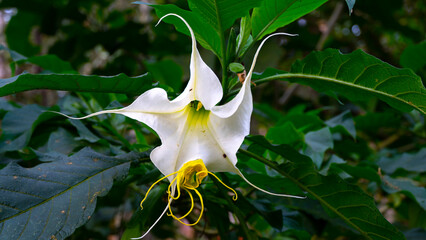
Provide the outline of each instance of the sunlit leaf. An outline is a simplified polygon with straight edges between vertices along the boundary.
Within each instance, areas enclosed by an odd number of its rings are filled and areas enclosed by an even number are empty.
[[[255,41],[259,40],[264,36],[273,32],[277,30],[278,28],[283,27],[299,18],[308,13],[311,12],[326,2],[328,0],[263,0],[262,5],[254,9],[252,15],[252,34]]]
[[[111,187],[114,180],[118,180],[126,176],[130,166],[130,162],[139,158],[138,154],[133,153],[116,157],[103,156],[87,148],[70,157],[63,155],[57,155],[56,160],[51,162],[41,164],[33,168],[23,168],[15,163],[11,163],[0,171],[0,208],[1,212],[0,225],[0,239],[64,239],[68,236],[77,228],[89,220],[95,208],[97,197],[105,195]]]

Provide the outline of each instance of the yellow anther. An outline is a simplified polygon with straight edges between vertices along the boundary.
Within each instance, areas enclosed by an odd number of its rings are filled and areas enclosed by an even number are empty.
[[[201,102],[198,102],[197,106],[196,111],[200,110],[203,106]]]
[[[224,186],[230,190],[234,193],[233,199],[235,202],[238,198],[238,196],[235,190],[232,188],[228,186],[219,179],[216,175],[211,172],[208,172],[209,174],[213,176]]]

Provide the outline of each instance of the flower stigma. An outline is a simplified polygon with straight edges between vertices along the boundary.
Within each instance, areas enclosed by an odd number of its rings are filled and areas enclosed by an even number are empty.
[[[208,171],[202,159],[199,159],[187,162],[177,171],[161,178],[151,185],[140,204],[141,209],[143,209],[143,203],[154,186],[163,180],[171,176],[176,175],[176,176],[170,183],[167,191],[168,197],[168,207],[169,213],[166,215],[173,217],[174,219],[187,226],[193,226],[197,224],[201,219],[204,210],[204,206],[203,199],[200,193],[197,189],[200,185],[203,179],[209,175],[209,174],[217,179],[223,186],[227,188],[234,193],[233,200],[236,201],[238,196],[235,190],[228,186],[224,183],[213,173]],[[176,200],[180,198],[181,194],[181,189],[185,190],[190,197],[191,201],[191,205],[190,209],[187,213],[180,217],[176,217],[173,212],[171,208],[171,204],[172,200]],[[194,200],[191,191],[194,191],[200,199],[201,209],[200,214],[197,220],[193,223],[188,224],[182,221],[182,219],[189,215],[193,211],[194,205]],[[174,191],[172,191],[174,183],[176,185],[177,195],[175,196]]]

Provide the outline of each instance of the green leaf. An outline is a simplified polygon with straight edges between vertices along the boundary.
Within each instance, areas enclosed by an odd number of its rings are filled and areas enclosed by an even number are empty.
[[[247,0],[243,1],[237,0],[208,0],[204,1],[194,0],[189,0],[189,6],[192,11],[197,13],[203,18],[205,22],[212,26],[219,34],[223,34],[226,29],[230,28],[234,24],[235,20],[244,16],[248,13],[249,10],[260,5],[263,0]]]
[[[356,178],[362,178],[379,183],[381,183],[381,179],[376,170],[370,167],[366,166],[353,166],[346,164],[341,164],[333,163],[331,166],[340,168],[341,169],[352,176]]]
[[[25,60],[28,58],[24,56],[19,53],[8,48],[1,44],[0,45],[0,50],[4,50],[7,51],[12,59],[12,61],[16,62],[21,60]]]
[[[175,92],[180,92],[182,84],[182,77],[183,73],[181,67],[173,61],[171,60],[162,60],[164,61],[159,61],[151,63],[147,62],[145,62],[145,66],[152,76],[154,80],[160,82],[160,84],[168,85],[169,86],[173,88]]]
[[[33,168],[24,168],[12,162],[0,171],[0,213],[0,239],[64,239],[68,236],[77,228],[89,220],[95,208],[97,197],[106,195],[114,181],[122,178],[127,175],[130,166],[130,162],[140,157],[137,153],[132,153],[115,157],[110,157],[99,154],[86,148],[70,157],[56,153],[56,159],[51,162],[40,164]]]
[[[55,116],[55,114],[50,112],[45,112],[45,110],[37,105],[26,105],[26,106],[7,113],[4,118],[2,122],[2,126],[3,130],[0,140],[0,153],[10,151],[14,151],[19,150],[25,147],[29,142],[32,134],[34,130],[39,124],[48,120]],[[56,106],[50,110],[56,111],[58,110]]]
[[[175,13],[183,17],[189,24],[195,33],[197,41],[199,41],[202,46],[213,51],[219,58],[224,58],[226,46],[225,45],[225,31],[232,26],[235,20],[247,14],[250,9],[259,5],[261,1],[257,0],[248,0],[244,1],[234,0],[210,0],[206,1],[190,0],[188,1],[191,12],[179,8],[173,5],[150,5],[155,8],[157,16],[161,17],[169,13]],[[174,17],[169,17],[163,20],[165,21],[174,24],[178,31],[182,32],[187,35],[190,33],[180,20]]]
[[[394,179],[388,176],[384,176],[383,178],[383,182],[382,186],[385,191],[389,193],[401,192],[405,194],[409,197],[416,201],[425,211],[426,209],[426,189],[423,187],[419,187],[415,185],[414,185],[412,181],[408,179]]]
[[[247,44],[249,39],[251,36],[251,29],[252,31],[251,24],[251,19],[250,14],[247,14],[247,15],[241,18],[240,25],[240,29],[239,34],[237,37],[237,49],[236,47],[237,53],[236,52],[238,58],[239,57],[245,52],[244,48]]]
[[[292,122],[287,122],[282,125],[276,126],[269,129],[267,133],[266,138],[275,144],[291,144],[303,141],[303,134],[298,131]]]
[[[426,56],[426,41],[424,41],[420,43],[415,45],[411,45],[409,46],[402,52],[400,60],[400,64],[405,68],[409,68],[416,72],[426,66],[426,58],[423,56]]]
[[[426,148],[422,148],[419,152],[412,154],[408,153],[404,153],[391,158],[386,157],[382,157],[377,163],[382,169],[385,173],[390,174],[394,173],[398,169],[403,169],[409,171],[421,173],[426,172]]]
[[[48,140],[47,147],[48,151],[53,152],[53,151],[67,155],[71,153],[78,145],[71,133],[70,133],[63,128],[59,128],[58,130],[54,132],[50,135]]]
[[[190,11],[184,10],[174,5],[169,4],[167,5],[149,5],[154,8],[158,17],[161,17],[165,15],[170,13],[174,13],[179,15],[185,19],[191,27],[195,35],[197,41],[205,48],[212,51],[221,59],[223,52],[223,45],[221,44],[221,40],[218,34],[210,25],[206,25],[202,18],[198,15]],[[188,29],[182,21],[176,17],[171,16],[164,19],[164,22],[172,24],[175,26],[177,31],[181,32],[189,36],[190,34]]]
[[[145,91],[151,89],[156,85],[152,83],[152,78],[149,73],[135,77],[129,77],[124,74],[120,74],[113,76],[80,75],[66,74],[33,74],[26,73],[10,78],[0,80],[0,96],[4,96],[20,92],[37,89],[45,89],[71,91],[91,92],[122,93],[134,95],[139,95]]]
[[[355,123],[349,110],[346,111],[326,121],[325,122],[326,125],[333,129],[341,127],[355,139],[356,137]]]
[[[345,181],[335,175],[327,176],[323,176],[319,174],[310,158],[299,153],[287,145],[272,145],[260,136],[252,136],[245,138],[248,140],[280,155],[289,161],[280,165],[264,158],[243,150],[242,153],[249,155],[264,163],[295,183],[304,191],[305,191],[311,196],[319,201],[329,214],[342,219],[350,226],[358,231],[367,239],[390,239],[394,240],[399,239],[404,239],[404,236],[382,216],[376,206],[373,198],[361,190],[358,186],[346,183]]]
[[[99,142],[100,138],[93,134],[80,120],[68,119],[72,125],[76,128],[80,136],[81,137],[76,138],[76,140],[85,140],[91,143]]]
[[[206,25],[206,23],[211,26],[218,35],[221,42],[221,50],[227,49],[225,47],[225,31],[233,25],[236,19],[240,18],[248,14],[249,10],[259,5],[263,1],[259,0],[247,0],[243,1],[237,0],[208,0],[204,1],[194,0],[189,0],[188,2],[191,10],[195,13],[200,16],[203,21],[203,24]],[[224,53],[217,56],[225,57]]]
[[[261,5],[253,10],[252,17],[252,34],[255,42],[256,41],[262,38],[266,35],[276,31],[277,29],[285,26],[317,8],[328,0],[264,0]]]
[[[316,131],[307,133],[305,136],[305,143],[315,152],[324,152],[328,149],[333,147],[333,141],[331,133],[328,127],[326,127]]]
[[[341,54],[338,50],[332,49],[328,49],[324,51],[316,51],[309,54],[305,59],[297,61],[292,66],[291,73],[287,74],[279,74],[266,78],[260,80],[254,83],[260,83],[276,79],[281,79],[310,86],[318,91],[328,94],[333,91],[338,93],[353,101],[366,101],[374,97],[376,97],[386,102],[392,107],[402,111],[410,111],[415,109],[426,115],[426,90],[423,85],[420,77],[415,74],[409,69],[398,69],[366,53],[361,50],[357,50],[349,54]]]
[[[162,196],[163,198],[165,194],[167,189],[167,184],[162,184],[152,189],[144,202],[144,206],[143,210],[138,206],[136,211],[133,215],[126,229],[121,238],[123,240],[128,240],[139,237],[141,235],[154,223],[158,216],[160,216],[166,205],[167,207],[167,203],[162,201]]]
[[[39,47],[32,43],[31,38],[32,28],[40,24],[42,19],[41,15],[36,13],[20,9],[17,14],[12,17],[8,23],[5,33],[6,39],[9,47],[14,50],[27,56],[32,56],[39,52]]]
[[[326,127],[319,130],[307,133],[304,138],[306,145],[306,147],[303,152],[308,156],[311,157],[311,158],[318,168],[321,166],[324,158],[324,154],[327,149],[329,149],[333,148],[334,144],[333,143],[333,139],[329,128],[327,127]]]
[[[25,59],[25,62],[26,61],[34,64],[39,66],[45,70],[49,70],[55,73],[62,73],[77,74],[78,72],[74,70],[69,62],[64,61],[55,55],[43,55],[41,56],[37,56]]]

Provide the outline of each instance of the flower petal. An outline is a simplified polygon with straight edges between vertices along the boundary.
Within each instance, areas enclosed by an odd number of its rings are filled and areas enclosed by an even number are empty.
[[[185,19],[180,16],[176,14],[170,13],[160,18],[159,23],[164,18],[168,16],[175,16],[182,20],[188,28],[190,32],[192,40],[192,50],[190,66],[190,78],[187,86],[180,96],[177,98],[184,97],[188,94],[191,100],[197,100],[201,102],[206,110],[210,110],[214,106],[221,100],[223,95],[222,88],[219,80],[215,74],[211,69],[202,59],[198,51],[195,37],[193,31]]]
[[[175,131],[170,133],[167,137],[162,139],[162,145],[153,150],[151,154],[151,158],[155,165],[162,173],[166,175],[179,170],[185,163],[193,160],[202,159],[209,170],[212,168],[215,172],[217,169],[216,165],[223,166],[219,160],[224,159],[230,167],[232,164],[227,157],[227,153],[223,148],[223,144],[219,143],[214,136],[214,132],[210,127],[209,120],[211,116],[211,112],[204,110],[196,111],[194,107],[188,106],[185,109],[174,115],[164,116],[167,118],[173,117],[170,121],[170,129]]]
[[[238,173],[237,174],[241,176],[247,183],[258,190],[263,192],[274,196],[285,197],[296,198],[300,199],[304,199],[307,197],[305,196],[299,196],[283,194],[279,194],[270,192],[259,187],[255,185],[246,179],[242,173],[237,169]]]

